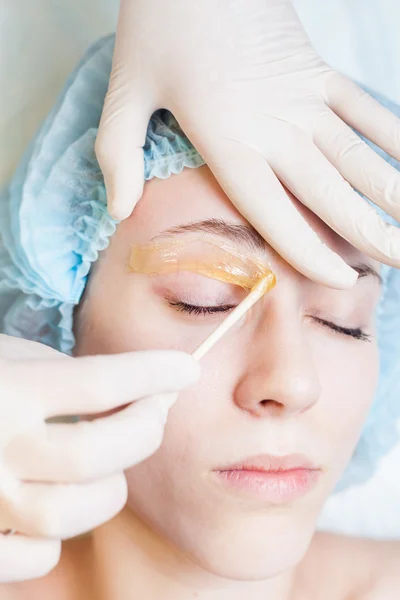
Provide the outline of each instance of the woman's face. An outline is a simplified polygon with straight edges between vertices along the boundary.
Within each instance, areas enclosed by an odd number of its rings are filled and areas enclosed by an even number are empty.
[[[170,413],[162,446],[152,457],[128,471],[129,507],[154,530],[185,553],[194,562],[216,574],[235,579],[260,579],[273,576],[297,564],[309,545],[321,507],[340,476],[353,451],[374,394],[377,379],[378,361],[373,315],[380,290],[379,277],[370,272],[377,266],[341,239],[301,206],[297,206],[325,243],[362,272],[356,287],[348,291],[336,291],[310,281],[294,270],[266,245],[229,202],[206,166],[164,179],[146,183],[144,196],[129,219],[122,223],[94,268],[78,317],[76,353],[82,355],[159,348],[194,350],[245,296],[243,289],[187,271],[150,276],[132,272],[128,266],[131,246],[147,244],[156,236],[170,240],[179,239],[182,243],[205,234],[218,243],[227,243],[245,255],[270,263],[278,283],[203,359],[201,383],[181,394]],[[303,455],[294,459],[296,465],[308,460],[317,470],[313,485],[302,487],[304,471],[254,482],[249,486],[243,473],[220,471],[257,455],[286,456]],[[199,241],[197,253],[202,261],[202,245]],[[301,493],[291,493],[300,484]]]

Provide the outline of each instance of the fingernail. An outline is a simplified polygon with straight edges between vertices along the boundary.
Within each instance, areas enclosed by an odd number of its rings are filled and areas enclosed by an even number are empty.
[[[104,182],[106,190],[107,205],[107,209],[110,215],[114,220],[121,221],[127,218],[131,214],[132,210],[129,206],[129,203],[123,202],[121,200],[121,196],[117,193],[115,188],[114,181],[108,179],[104,176]]]
[[[321,281],[325,280],[324,284],[337,289],[351,289],[356,284],[358,277],[358,273],[348,265],[342,257],[330,250],[325,250],[315,257],[315,268],[318,264],[320,271],[323,276],[318,276],[318,280]]]
[[[163,405],[166,407],[167,411],[174,405],[177,399],[177,394],[173,393],[169,393],[171,394],[167,394],[163,395]]]
[[[177,398],[177,394],[171,394],[161,394],[153,398],[156,400],[163,424],[165,424],[168,418],[169,411],[171,407],[175,404]]]
[[[129,209],[125,209],[125,210],[114,201],[109,201],[108,204],[108,211],[110,215],[114,220],[118,221],[122,221],[129,217],[132,211]]]
[[[336,286],[340,289],[351,289],[356,283],[358,279],[358,274],[355,270],[348,266],[347,268],[342,265],[336,268],[331,271],[330,275],[332,275],[332,284]]]
[[[200,380],[201,372],[201,366],[197,360],[190,355],[185,355],[185,363],[184,368],[181,372],[181,376],[183,379],[182,383],[182,387],[186,387],[192,385],[196,383]]]

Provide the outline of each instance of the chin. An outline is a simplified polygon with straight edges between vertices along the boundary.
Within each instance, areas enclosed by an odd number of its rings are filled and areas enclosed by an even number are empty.
[[[185,486],[160,486],[157,495],[149,482],[155,478],[138,477],[138,467],[134,467],[136,478],[132,470],[128,479],[129,492],[128,506],[140,521],[145,522],[151,531],[166,543],[166,547],[175,548],[176,554],[187,558],[188,564],[224,579],[242,581],[260,581],[272,578],[297,566],[305,556],[314,533],[322,502],[321,488],[313,497],[308,496],[287,504],[276,506],[250,502],[242,499],[212,494],[209,487],[202,489],[198,482]]]
[[[259,581],[275,577],[296,567],[304,557],[307,551],[314,533],[314,528],[310,528],[306,531],[304,526],[284,529],[280,528],[279,532],[264,526],[263,530],[258,527],[251,531],[245,532],[233,529],[225,535],[221,533],[210,540],[208,544],[204,544],[205,540],[194,550],[195,555],[191,557],[198,565],[209,572],[226,579],[241,581]]]
[[[305,556],[315,531],[316,519],[303,511],[293,512],[289,510],[278,511],[274,514],[231,514],[230,516],[219,514],[200,519],[180,518],[173,519],[174,523],[157,520],[145,518],[150,528],[165,540],[169,546],[175,547],[180,555],[185,555],[190,563],[211,574],[228,580],[245,581],[260,581],[275,577],[297,566]]]

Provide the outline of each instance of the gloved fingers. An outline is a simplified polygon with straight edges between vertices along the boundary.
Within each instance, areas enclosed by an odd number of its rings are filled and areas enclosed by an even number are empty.
[[[129,216],[143,193],[144,177],[144,160],[143,151],[148,123],[153,111],[146,97],[146,90],[140,77],[136,78],[135,73],[131,73],[128,78],[121,67],[122,75],[117,65],[114,65],[109,84],[109,88],[104,105],[95,146],[96,156],[103,174],[106,188],[108,209],[111,216],[118,220],[122,220]]]
[[[0,334],[0,397],[4,399],[4,403],[0,403],[0,449],[18,432],[43,424],[43,412],[40,406],[30,400],[29,394],[19,398],[14,395],[14,383],[11,378],[7,379],[10,361],[19,361],[40,359],[45,360],[48,366],[50,360],[71,360],[73,359],[52,348],[40,343],[6,335]],[[0,473],[0,481],[4,482],[4,473]],[[29,389],[29,382],[25,381],[25,389]]]
[[[327,85],[327,103],[330,107],[342,120],[362,134],[390,155],[400,161],[400,119],[383,106],[353,82],[336,72],[333,77],[329,78]]]
[[[400,229],[386,223],[370,205],[353,190],[349,183],[345,181],[335,168],[315,145],[304,138],[301,149],[294,144],[285,144],[285,151],[273,157],[273,166],[279,177],[298,199],[318,216],[335,231],[354,246],[364,253],[380,262],[396,267],[400,267]]]
[[[127,497],[127,486],[125,476],[121,473],[112,477],[87,483],[73,484],[21,483],[13,499],[7,499],[8,527],[15,529],[25,535],[42,538],[61,539],[67,539],[87,532],[114,517],[125,505]],[[6,501],[0,497],[2,504]]]
[[[204,157],[223,189],[241,213],[259,232],[270,245],[290,264],[305,276],[329,286],[340,288],[349,288],[357,281],[357,274],[335,253],[324,244],[298,211],[265,159],[261,154],[252,148],[235,141],[227,140],[222,141],[213,139],[207,145],[203,143],[203,148],[213,148],[213,154],[208,153]]]
[[[199,365],[188,353],[172,350],[151,350],[104,356],[90,356],[71,359],[47,360],[4,361],[1,367],[2,379],[0,383],[3,393],[10,394],[10,402],[14,401],[19,414],[23,406],[37,406],[45,418],[71,415],[94,414],[114,409],[141,398],[160,393],[176,392],[196,382],[200,373]]]
[[[326,115],[314,136],[314,141],[317,146],[345,179],[355,188],[396,219],[400,221],[400,172],[382,158],[375,152],[348,126],[336,115],[331,112]]]
[[[34,359],[42,358],[59,359],[72,358],[44,344],[32,341],[3,334],[0,334],[0,358],[15,360]]]
[[[0,583],[14,583],[26,581],[45,576],[58,564],[61,553],[61,542],[58,540],[52,540],[26,537],[22,535],[18,535],[4,536],[0,534]]]
[[[67,424],[63,423],[46,424],[45,430],[29,431],[13,439],[3,451],[3,464],[16,479],[45,482],[76,483],[105,477],[124,470],[146,459],[160,447],[163,437],[167,413],[171,398],[176,400],[176,394],[146,398],[129,405],[119,412],[93,420]]]

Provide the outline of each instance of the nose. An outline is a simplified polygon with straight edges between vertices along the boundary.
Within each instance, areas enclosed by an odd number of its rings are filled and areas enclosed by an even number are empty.
[[[275,417],[292,416],[309,410],[317,403],[321,390],[320,382],[314,364],[312,353],[307,341],[303,326],[292,309],[292,317],[289,308],[286,312],[282,307],[275,310],[269,310],[261,325],[254,335],[248,362],[245,373],[238,383],[234,393],[234,401],[242,409],[259,418],[264,417]]]

